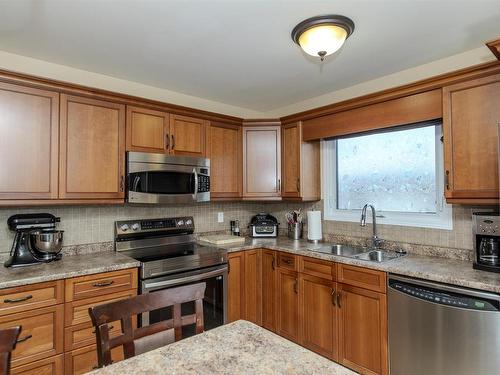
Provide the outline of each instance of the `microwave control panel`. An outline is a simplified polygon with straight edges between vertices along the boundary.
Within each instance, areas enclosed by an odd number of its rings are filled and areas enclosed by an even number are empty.
[[[210,190],[210,177],[207,175],[200,175],[202,174],[198,175],[198,193],[209,192]]]

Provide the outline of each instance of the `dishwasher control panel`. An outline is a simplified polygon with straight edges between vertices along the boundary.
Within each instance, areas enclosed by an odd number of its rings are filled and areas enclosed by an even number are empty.
[[[487,299],[477,298],[456,293],[446,292],[430,288],[414,285],[396,280],[389,280],[389,286],[395,290],[429,302],[453,307],[477,310],[486,311],[500,311],[500,306],[498,305],[498,301],[491,301]]]

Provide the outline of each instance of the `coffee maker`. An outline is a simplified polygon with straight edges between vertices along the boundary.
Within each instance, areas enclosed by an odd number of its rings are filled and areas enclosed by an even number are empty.
[[[56,230],[56,223],[61,221],[59,218],[47,213],[41,213],[37,214],[20,214],[14,215],[8,218],[7,223],[10,230],[16,232],[9,259],[4,264],[5,267],[17,267],[50,262],[61,259],[62,254],[60,254],[62,247],[63,231]]]
[[[474,243],[475,259],[473,264],[473,268],[476,269],[500,273],[500,214],[492,212],[479,212],[473,214],[473,227]]]

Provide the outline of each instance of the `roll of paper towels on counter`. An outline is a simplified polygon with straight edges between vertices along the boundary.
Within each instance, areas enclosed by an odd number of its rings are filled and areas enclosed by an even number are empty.
[[[307,211],[307,216],[308,240],[313,241],[318,241],[322,240],[322,228],[321,215],[321,211],[317,210],[318,211]]]

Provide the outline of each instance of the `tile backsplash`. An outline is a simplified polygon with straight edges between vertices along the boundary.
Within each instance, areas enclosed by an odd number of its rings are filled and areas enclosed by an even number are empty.
[[[114,231],[114,221],[139,218],[148,218],[192,215],[195,221],[196,232],[229,231],[229,220],[239,220],[242,229],[246,234],[246,227],[252,216],[259,212],[268,212],[277,217],[281,224],[280,230],[281,234],[286,234],[285,212],[299,207],[305,210],[322,209],[322,202],[309,203],[257,202],[211,202],[190,205],[148,206],[112,206],[108,205],[92,206],[76,206],[12,209],[14,208],[0,208],[0,253],[9,252],[13,239],[13,233],[8,230],[6,223],[8,216],[17,213],[48,212],[61,217],[60,229],[65,230],[64,245],[72,245],[113,241]],[[438,255],[447,256],[447,248],[464,250],[462,252],[472,254],[472,225],[471,216],[474,209],[461,206],[453,206],[453,230],[444,230],[387,225],[379,225],[379,236],[383,239],[396,243],[429,246],[435,247]],[[331,221],[323,221],[323,231],[325,239],[351,239],[358,242],[371,237],[371,224],[362,229],[358,223]],[[217,212],[224,212],[224,223],[217,223]],[[304,237],[308,236],[306,227],[304,227]]]

